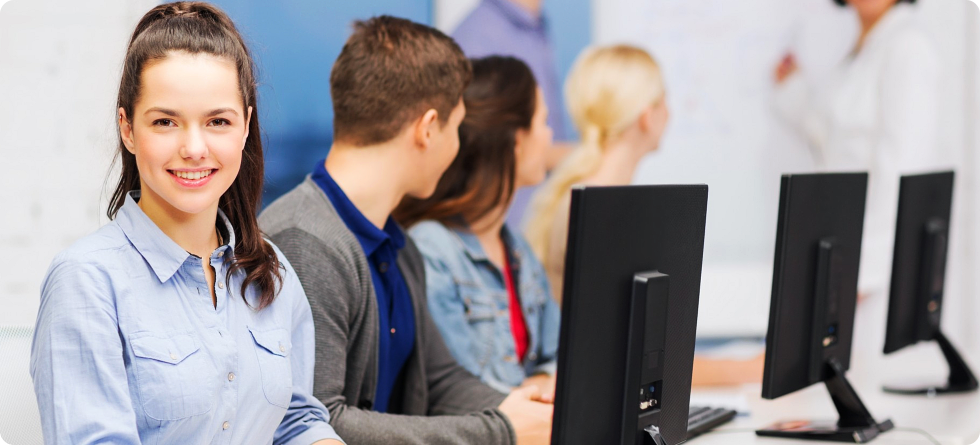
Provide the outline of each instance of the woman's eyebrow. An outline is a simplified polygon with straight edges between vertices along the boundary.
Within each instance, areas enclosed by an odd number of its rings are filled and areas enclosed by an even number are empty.
[[[149,114],[153,112],[159,112],[166,115],[173,117],[179,117],[180,113],[174,110],[158,107],[154,107],[147,110],[144,114]]]
[[[153,112],[157,112],[173,117],[180,117],[181,115],[178,111],[172,110],[160,107],[154,107],[147,110],[144,114],[148,114]],[[238,115],[238,113],[236,109],[228,107],[220,108],[209,111],[205,116],[207,117],[211,117],[222,114],[228,112]]]
[[[211,111],[205,116],[210,117],[212,117],[226,112],[230,112],[237,115],[239,113],[233,108],[219,108]]]

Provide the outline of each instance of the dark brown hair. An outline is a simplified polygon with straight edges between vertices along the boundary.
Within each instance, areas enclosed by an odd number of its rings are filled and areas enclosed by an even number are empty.
[[[268,306],[274,299],[282,279],[280,271],[282,267],[272,246],[265,241],[258,227],[256,217],[261,197],[264,170],[261,138],[259,125],[254,64],[242,37],[229,17],[218,8],[203,2],[176,2],[157,6],[146,13],[137,25],[127,48],[116,106],[125,110],[127,118],[134,116],[134,107],[140,96],[142,75],[148,64],[164,59],[170,52],[203,53],[228,59],[236,64],[244,111],[252,107],[248,136],[245,143],[240,171],[234,182],[219,200],[219,207],[230,220],[236,240],[233,258],[224,257],[232,263],[228,277],[241,268],[246,274],[241,290],[244,299],[246,288],[254,282],[260,294],[258,310]],[[124,203],[128,192],[140,188],[140,176],[134,155],[127,150],[120,137],[117,159],[121,159],[122,173],[111,199],[107,215],[113,220]]]
[[[404,126],[430,109],[437,110],[440,123],[445,124],[450,113],[458,103],[471,76],[471,68],[462,51],[452,39],[436,29],[407,20],[388,16],[381,16],[355,22],[354,29],[333,66],[330,78],[331,94],[334,111],[334,139],[360,147],[392,140]]]
[[[457,226],[462,222],[471,223],[487,215],[502,202],[509,202],[513,196],[516,178],[516,134],[519,129],[530,129],[537,102],[537,83],[526,63],[511,57],[492,56],[473,60],[473,80],[465,90],[463,98],[467,113],[459,128],[460,144],[459,154],[441,178],[432,196],[423,200],[406,197],[393,212],[394,218],[407,227],[423,220],[432,219],[450,226]]]
[[[842,7],[847,6],[846,0],[833,0],[837,5],[842,6]],[[904,3],[912,3],[912,4],[916,3],[916,0],[895,0],[895,4],[906,2]]]

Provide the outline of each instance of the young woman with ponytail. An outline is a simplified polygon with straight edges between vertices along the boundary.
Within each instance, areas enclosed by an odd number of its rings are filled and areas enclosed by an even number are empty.
[[[561,296],[571,194],[570,190],[574,185],[609,186],[630,184],[636,167],[644,156],[657,149],[668,119],[668,113],[664,100],[664,88],[659,67],[653,58],[643,50],[632,46],[618,45],[588,50],[579,57],[566,83],[566,98],[570,113],[581,134],[582,144],[552,175],[534,197],[531,217],[526,229],[527,240],[544,263],[556,298],[560,301]],[[748,360],[717,359],[695,356],[693,384],[697,386],[728,385],[761,381],[763,354]]]
[[[533,197],[526,235],[531,247],[544,264],[556,299],[561,300],[566,238],[571,187],[578,184],[601,186],[630,184],[635,169],[642,157],[657,149],[668,119],[661,73],[657,62],[644,50],[626,45],[592,48],[579,56],[566,82],[565,91],[567,106],[581,137],[581,144],[553,173]]]
[[[222,11],[206,3],[180,2],[156,6],[141,18],[128,44],[117,102],[121,174],[107,214],[112,221],[56,256],[44,280],[32,351],[31,368],[46,443],[213,443],[340,444],[324,406],[311,395],[314,363],[313,322],[309,304],[294,271],[278,250],[261,236],[256,220],[264,172],[252,57],[234,25]]]

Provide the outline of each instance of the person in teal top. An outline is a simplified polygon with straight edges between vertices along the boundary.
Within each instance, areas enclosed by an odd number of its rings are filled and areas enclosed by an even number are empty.
[[[242,444],[341,445],[326,408],[313,396],[314,326],[310,305],[295,271],[278,249],[262,237],[255,217],[261,195],[263,160],[256,105],[256,84],[251,56],[228,16],[206,3],[180,2],[153,7],[139,22],[127,48],[118,98],[120,177],[108,210],[111,222],[56,256],[42,284],[40,304],[29,365],[41,417],[43,437],[46,444]]]
[[[459,130],[461,148],[457,157],[443,176],[431,198],[422,200],[405,199],[393,215],[408,228],[425,260],[428,303],[433,318],[451,351],[459,363],[490,386],[505,393],[519,386],[536,385],[546,395],[553,393],[559,331],[560,309],[552,297],[544,268],[520,233],[511,229],[504,220],[516,189],[537,184],[545,179],[547,153],[552,143],[552,131],[547,124],[548,108],[534,77],[528,66],[516,58],[492,56],[473,60],[473,80],[464,93],[463,99],[467,112]]]

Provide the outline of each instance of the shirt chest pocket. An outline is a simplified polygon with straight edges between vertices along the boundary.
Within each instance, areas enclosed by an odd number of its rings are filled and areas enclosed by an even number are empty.
[[[263,391],[269,403],[282,408],[288,408],[292,395],[292,378],[290,358],[291,344],[289,333],[286,329],[259,330],[258,328],[248,327],[255,344],[255,351],[261,375]]]
[[[495,351],[502,348],[500,340],[501,330],[505,323],[501,317],[506,313],[498,308],[498,303],[495,297],[503,298],[499,291],[484,289],[474,286],[460,285],[458,289],[464,306],[464,315],[469,327],[470,352],[482,368],[494,356]],[[503,354],[499,350],[496,354]]]
[[[153,333],[142,333],[130,339],[134,357],[133,363],[137,382],[140,403],[147,416],[157,420],[177,420],[206,413],[211,410],[213,398],[213,379],[217,370],[207,355],[202,351],[196,338],[191,334],[161,335]]]
[[[492,294],[493,291],[482,289],[475,285],[459,284],[458,291],[464,306],[465,316],[468,322],[472,325],[478,325],[482,323],[492,323],[499,314],[497,302]]]

